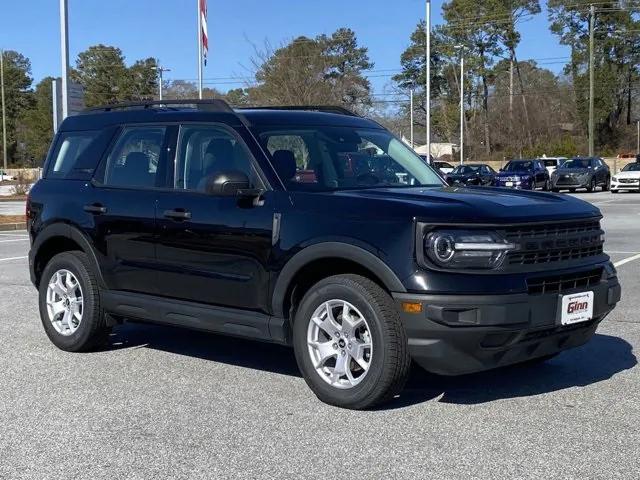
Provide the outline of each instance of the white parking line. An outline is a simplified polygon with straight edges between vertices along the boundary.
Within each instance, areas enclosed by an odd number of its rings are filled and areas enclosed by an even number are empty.
[[[4,258],[0,258],[0,262],[10,261],[15,260],[21,260],[29,258],[27,256],[23,256],[21,257],[16,257]]]
[[[29,241],[29,238],[18,238],[20,239],[6,240],[0,240],[0,243],[4,243],[19,242]]]
[[[0,236],[15,237],[26,237],[29,236],[25,233],[0,233]]]
[[[637,255],[632,256],[615,263],[614,265],[615,267],[619,267],[628,263],[638,260],[640,260],[640,254],[635,254]]]

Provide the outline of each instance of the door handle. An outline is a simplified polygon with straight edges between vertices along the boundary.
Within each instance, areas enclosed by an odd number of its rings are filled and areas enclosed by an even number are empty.
[[[182,210],[166,210],[163,214],[165,218],[167,218],[175,220],[188,220],[192,218],[191,212],[186,211]]]
[[[107,208],[100,204],[91,204],[89,205],[85,205],[83,208],[85,212],[97,215],[105,214],[107,212]]]

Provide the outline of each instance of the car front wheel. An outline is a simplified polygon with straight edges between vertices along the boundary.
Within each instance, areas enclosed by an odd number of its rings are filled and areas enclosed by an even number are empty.
[[[401,391],[408,376],[410,364],[407,338],[397,310],[390,296],[379,286],[367,278],[356,275],[340,275],[324,279],[311,288],[303,298],[296,313],[294,323],[294,346],[297,363],[307,384],[320,400],[331,405],[351,409],[366,409],[388,401]]]

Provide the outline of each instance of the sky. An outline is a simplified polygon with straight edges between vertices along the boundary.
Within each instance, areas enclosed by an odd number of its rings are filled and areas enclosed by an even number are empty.
[[[300,35],[312,36],[331,33],[341,27],[350,27],[355,31],[361,44],[368,47],[371,60],[375,63],[374,71],[368,73],[376,94],[385,92],[393,75],[399,71],[401,54],[409,44],[409,38],[417,23],[425,14],[425,0],[208,0],[210,49],[208,66],[204,69],[205,84],[223,91],[242,86],[253,71],[251,60],[257,50],[264,50],[266,41],[275,47]],[[129,65],[139,58],[158,57],[163,67],[172,69],[164,78],[195,81],[197,76],[197,0],[68,0],[69,10],[70,62],[73,67],[78,53],[93,45],[100,43],[121,48]],[[31,60],[33,76],[36,82],[46,76],[60,76],[59,0],[0,0],[3,20],[0,32],[0,49],[19,51]],[[546,12],[521,24],[522,40],[518,53],[520,59],[539,59],[541,66],[560,72],[568,52],[550,32]],[[432,0],[433,24],[442,23],[441,12],[442,0]]]

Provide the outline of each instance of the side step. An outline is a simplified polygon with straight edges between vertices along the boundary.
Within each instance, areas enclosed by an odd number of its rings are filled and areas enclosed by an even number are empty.
[[[106,312],[133,320],[140,320],[160,324],[169,325],[210,332],[282,344],[289,345],[289,326],[286,320],[254,312],[218,307],[148,295],[106,290],[102,292],[102,303]]]

